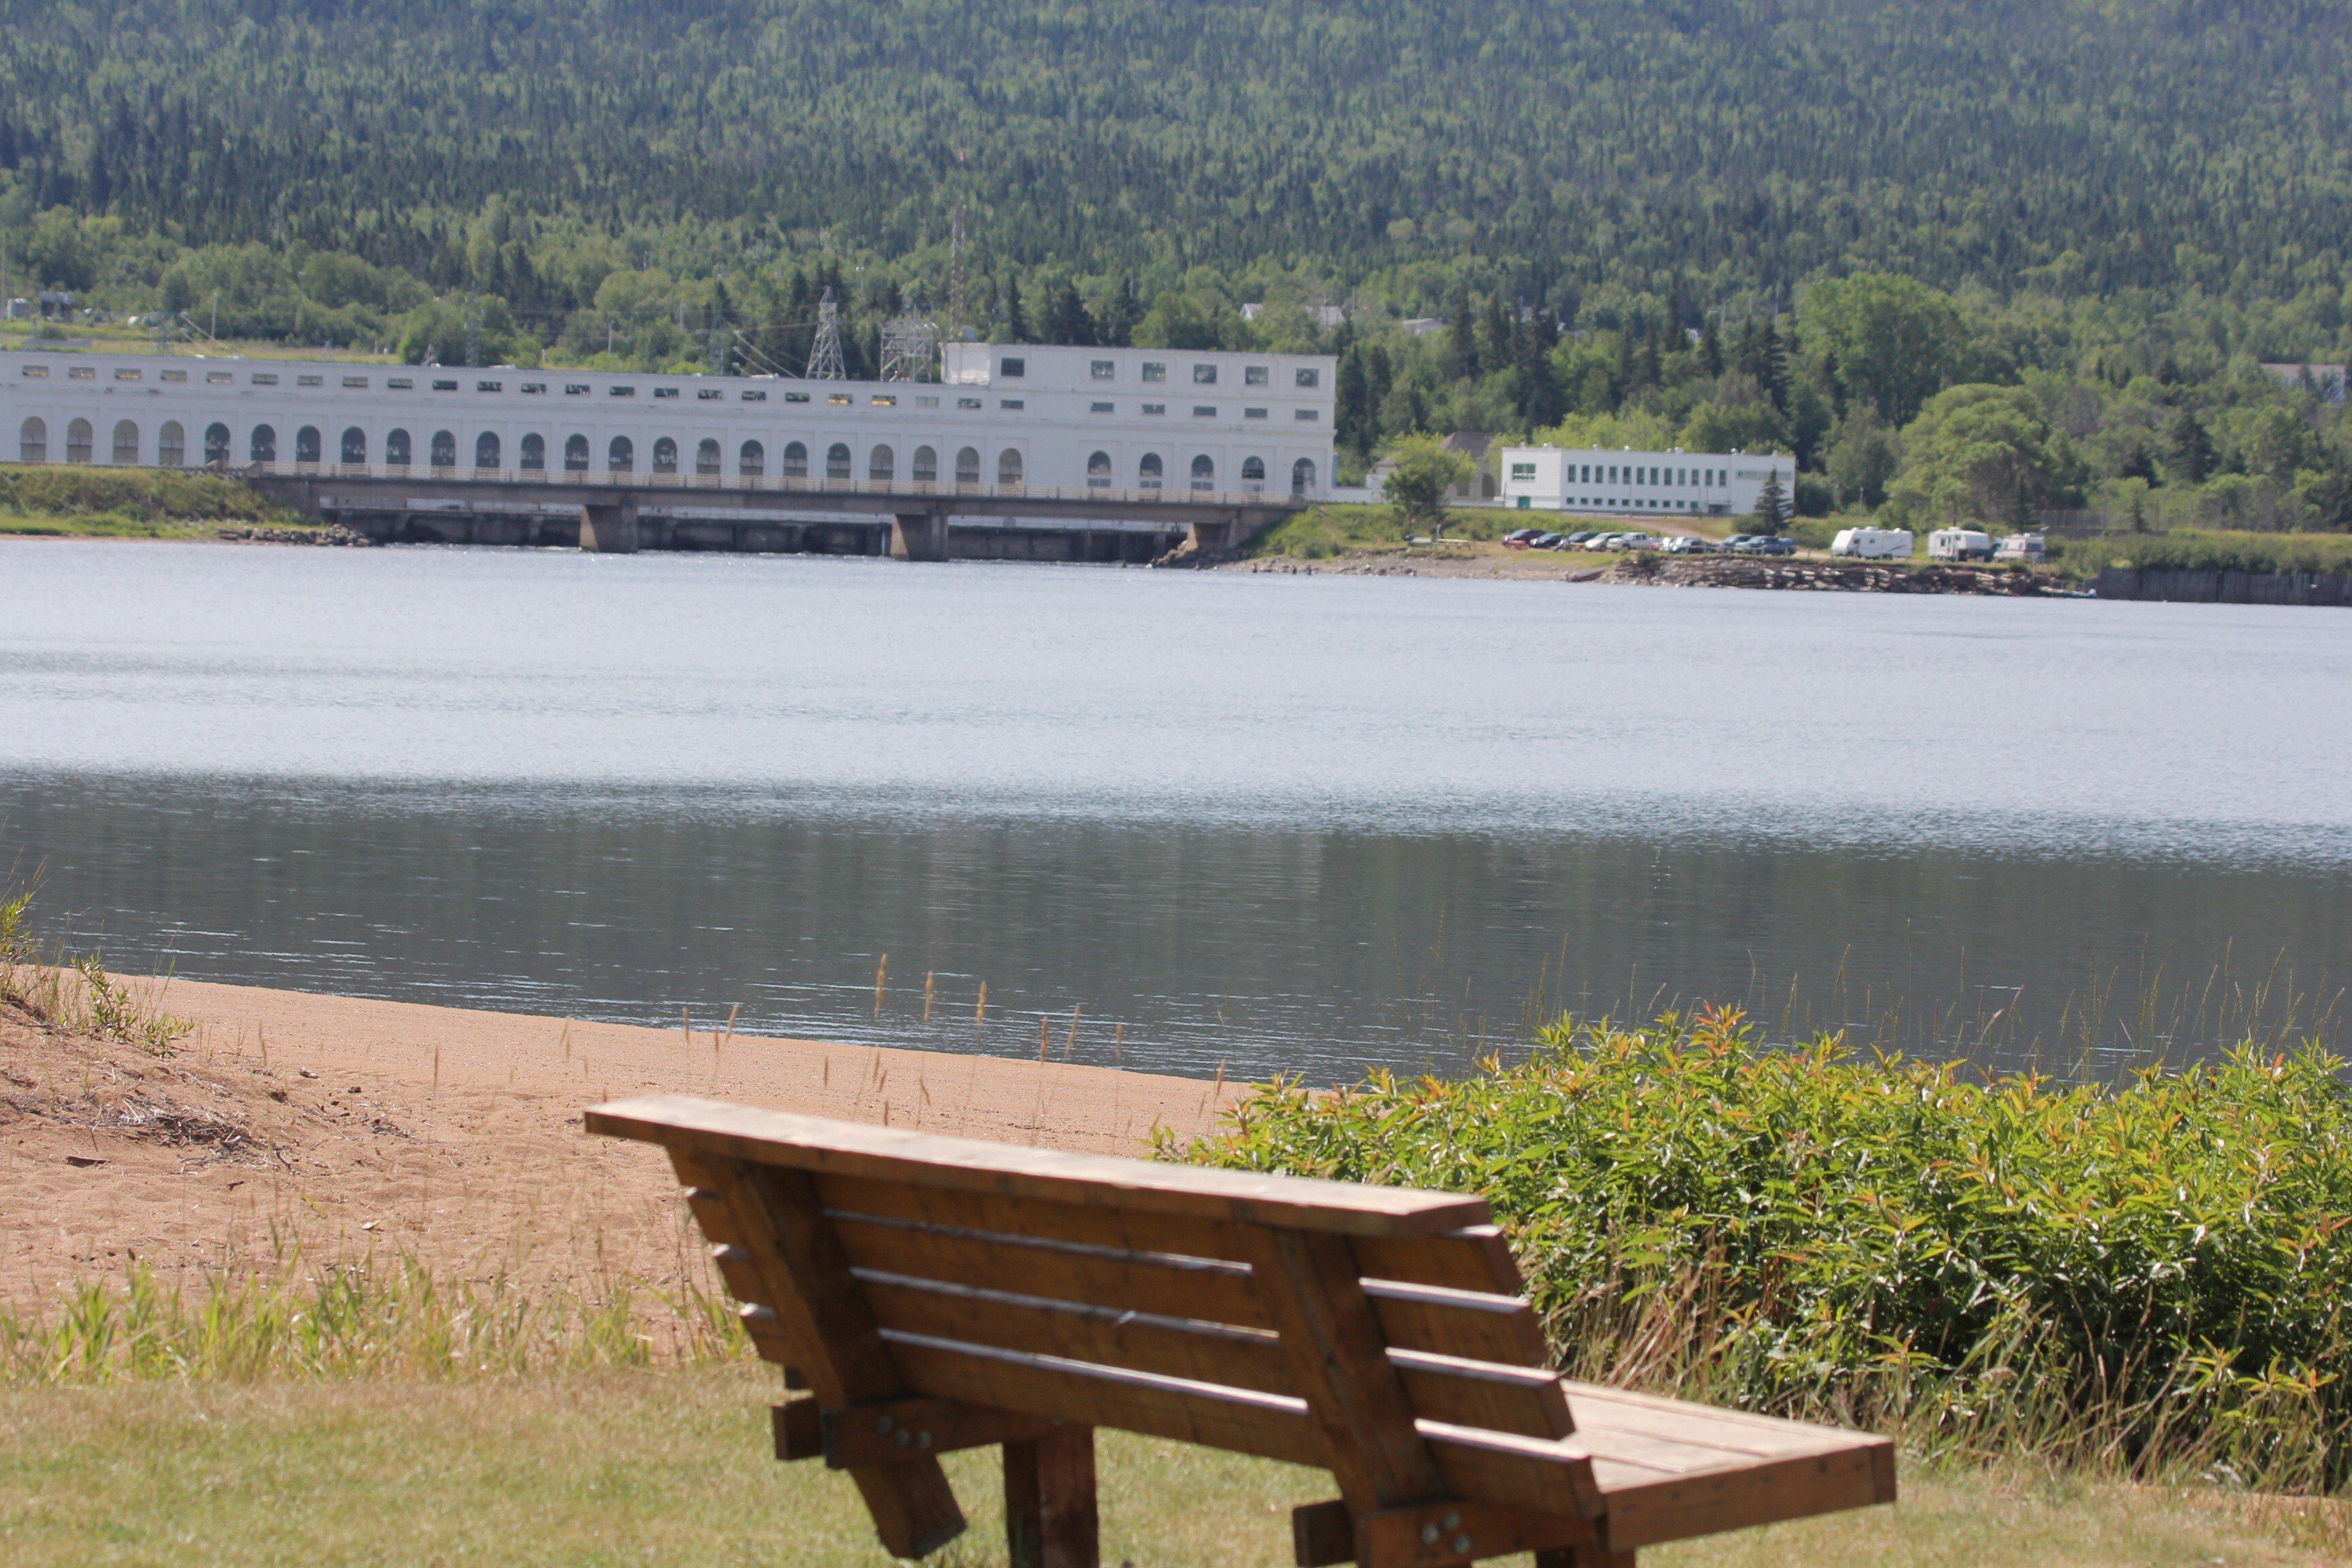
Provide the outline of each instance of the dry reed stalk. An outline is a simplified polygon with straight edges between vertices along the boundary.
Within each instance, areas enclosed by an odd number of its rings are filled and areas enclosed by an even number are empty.
[[[1046,1061],[1050,1042],[1050,1018],[1041,1017],[1041,1029],[1037,1060],[1042,1064]]]
[[[1123,1065],[1123,1031],[1124,1027],[1123,1023],[1115,1024],[1114,1056],[1115,1066]]]
[[[564,1020],[560,1037],[560,1044],[563,1061],[568,1061],[571,1057],[571,1041],[572,1021],[568,1017]]]
[[[935,972],[927,972],[925,979],[922,1021],[926,1026],[929,1022],[933,1000]]]
[[[987,984],[983,979],[980,984],[975,1016],[976,1027],[984,1026],[985,1012],[987,1001]]]
[[[1075,1045],[1082,1011],[1082,1005],[1074,1005],[1073,1014],[1066,1035],[1063,1058],[1064,1061],[1070,1059]]]
[[[878,1016],[883,1005],[888,955],[885,952],[880,955],[876,976],[874,1008],[875,1015]]]

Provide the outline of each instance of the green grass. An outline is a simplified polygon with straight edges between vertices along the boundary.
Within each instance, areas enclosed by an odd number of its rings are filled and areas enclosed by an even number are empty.
[[[225,523],[286,527],[318,526],[313,519],[267,499],[239,480],[219,475],[193,471],[51,465],[0,465],[0,532],[47,536],[168,538],[210,537]]]
[[[2079,540],[2055,541],[2059,568],[2070,576],[2090,578],[2109,564],[2137,566],[2144,569],[2266,573],[2352,573],[2352,534],[2277,533],[2182,529],[2156,534],[2113,533]]]
[[[0,1391],[0,1559],[19,1565],[353,1562],[884,1563],[850,1481],[814,1462],[782,1465],[772,1458],[766,1407],[780,1395],[766,1370],[732,1367],[654,1372],[619,1370],[460,1384],[266,1382]],[[2293,1543],[2325,1544],[2338,1520],[2326,1507],[2291,1508],[2205,1489],[2168,1493],[2016,1474],[1907,1473],[1901,1504],[1643,1552],[1644,1568],[1864,1563],[1939,1568],[2059,1568],[2102,1563],[2285,1563],[2315,1560]],[[1288,1563],[1288,1508],[1333,1495],[1328,1476],[1286,1466],[1106,1432],[1099,1446],[1105,1563],[1151,1565]],[[974,1567],[1004,1563],[1000,1485],[991,1450],[946,1457],[971,1528],[933,1562]]]
[[[1316,1099],[1291,1083],[1266,1087],[1241,1108],[1232,1133],[1190,1152],[1202,1163],[1485,1193],[1510,1234],[1562,1366],[1574,1374],[1776,1413],[1824,1417],[1895,1432],[1921,1451],[2031,1460],[2150,1479],[2210,1471],[2301,1493],[2343,1487],[2352,1455],[2352,1087],[2330,1058],[2240,1051],[2211,1066],[2148,1072],[2113,1089],[1859,1057],[1827,1038],[1792,1051],[1762,1047],[1735,1011],[1665,1019],[1651,1029],[1554,1025],[1530,1059],[1452,1082],[1373,1078],[1347,1094]]]
[[[1427,536],[1426,527],[1407,528],[1402,509],[1382,504],[1326,504],[1315,505],[1293,515],[1258,538],[1245,552],[1250,556],[1318,561],[1349,553],[1403,551],[1408,532]],[[1491,542],[1528,522],[1501,509],[1475,508],[1450,511],[1444,535],[1448,542]]]

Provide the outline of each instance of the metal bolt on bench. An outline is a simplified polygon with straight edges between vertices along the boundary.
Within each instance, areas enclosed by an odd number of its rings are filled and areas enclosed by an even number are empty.
[[[1540,1568],[1630,1568],[1642,1545],[1894,1500],[1893,1446],[1880,1437],[1561,1381],[1553,1370],[1517,1269],[1483,1198],[1035,1150],[756,1110],[681,1095],[607,1103],[586,1112],[589,1131],[663,1145],[758,1352],[807,1394],[774,1409],[776,1452],[848,1472],[890,1554],[914,1559],[940,1549],[966,1527],[936,1456],[977,1446],[1002,1446],[1009,1545],[1015,1568],[1095,1568],[1099,1560],[1093,1430],[1102,1426],[1328,1469],[1340,1497],[1293,1510],[1296,1562],[1433,1568],[1534,1551]]]

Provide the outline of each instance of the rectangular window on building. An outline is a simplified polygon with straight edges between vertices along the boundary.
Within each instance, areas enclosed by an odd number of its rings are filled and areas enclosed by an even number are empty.
[[[1294,414],[1294,420],[1301,422],[1315,422],[1319,420],[1319,410],[1313,408],[1297,408]]]
[[[1269,385],[1269,369],[1265,366],[1245,366],[1244,371],[1244,385],[1260,386]]]
[[[1158,383],[1166,381],[1166,366],[1164,363],[1145,362],[1141,366],[1141,379],[1147,383]]]
[[[478,393],[499,393],[503,391],[503,382],[492,380],[483,380],[477,383],[476,389]]]
[[[1612,465],[1608,467],[1606,482],[1614,484],[1617,480],[1617,467]]]
[[[1100,380],[1114,379],[1116,374],[1115,362],[1108,360],[1093,360],[1090,364],[1092,379]]]
[[[1215,384],[1218,378],[1218,366],[1208,363],[1196,363],[1192,368],[1192,380],[1197,384]]]
[[[1115,410],[1115,404],[1102,400],[1090,404],[1090,412],[1099,415],[1106,415],[1112,414]]]
[[[432,389],[437,392],[455,391],[459,389],[459,384],[454,380],[446,380],[436,379],[431,384]]]
[[[1211,405],[1194,405],[1192,412],[1194,418],[1215,418],[1217,412],[1216,408]]]
[[[716,400],[723,398],[723,389],[712,388],[698,389],[698,400]]]
[[[304,386],[323,386],[323,376],[315,374],[298,375],[298,384]]]
[[[784,395],[784,401],[788,403],[807,404],[810,400],[810,395],[805,392],[786,391]]]
[[[44,379],[48,378],[50,372],[47,365],[28,365],[22,367],[21,374],[26,378]],[[225,372],[219,379],[226,379]]]
[[[1244,419],[1264,419],[1267,417],[1267,409],[1262,408],[1244,407]]]
[[[114,371],[114,378],[118,381],[136,382],[142,379],[142,371],[137,368],[119,367]]]
[[[977,397],[960,397],[957,405],[960,409],[976,410],[982,407],[982,401]]]
[[[1315,368],[1305,368],[1296,371],[1296,385],[1302,389],[1316,389],[1319,384],[1319,371]]]
[[[187,373],[184,370],[171,370],[167,369],[160,373],[161,378],[164,383],[184,383],[188,380]]]
[[[869,398],[869,405],[888,407],[896,406],[898,400],[896,395],[876,395]]]
[[[848,394],[834,394],[827,396],[827,405],[838,406],[850,406],[855,399]]]
[[[935,395],[918,395],[914,401],[918,407],[934,408],[940,406],[940,398]],[[759,394],[758,395],[763,398],[765,394]],[[747,397],[754,395],[746,393]]]
[[[401,377],[387,378],[387,389],[401,390],[414,390],[414,378]],[[208,381],[215,378],[208,374]]]
[[[1514,462],[1511,467],[1511,478],[1513,481],[1533,481],[1536,478],[1536,465],[1531,462]]]
[[[764,389],[744,389],[739,395],[740,402],[763,402],[767,400],[768,395]]]
[[[527,383],[521,384],[520,388],[520,393],[527,395],[545,395],[548,384],[541,383]]]
[[[672,387],[656,387],[652,395],[657,399],[677,399],[679,395],[679,388]]]
[[[635,395],[635,388],[632,385],[624,385],[616,384],[608,388],[608,395],[614,397],[629,397]]]
[[[250,378],[251,384],[257,385],[277,385],[278,377],[274,374],[255,374]],[[76,374],[85,375],[89,373],[83,371]]]
[[[1001,360],[999,365],[999,375],[1007,378],[1020,378],[1025,376],[1025,359],[1008,357]]]
[[[1025,408],[1025,400],[1020,399],[1000,399],[999,406],[1001,410],[1020,411]]]
[[[593,388],[587,384],[566,384],[564,387],[564,395],[568,396],[591,395]]]
[[[341,381],[342,386],[347,389],[367,389],[370,384],[370,379],[365,376],[344,376]]]
[[[95,369],[85,366],[77,366],[68,368],[68,379],[95,379]],[[275,384],[275,376],[267,378],[268,384]],[[256,377],[256,382],[261,382],[265,378]]]
[[[1142,413],[1147,416],[1164,416],[1167,406],[1163,404],[1156,404],[1147,403],[1142,405]]]

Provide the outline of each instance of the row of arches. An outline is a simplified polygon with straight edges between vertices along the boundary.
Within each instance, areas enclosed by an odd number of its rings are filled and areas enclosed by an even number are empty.
[[[43,418],[26,417],[19,431],[19,461],[48,462],[48,430]],[[186,459],[184,429],[174,420],[158,428],[154,462],[163,467],[181,467]],[[111,433],[111,459],[118,466],[141,462],[141,432],[135,420],[119,420]],[[76,417],[65,427],[64,462],[89,464],[95,431],[89,420]],[[445,428],[429,436],[425,461],[435,469],[458,467],[458,437]],[[279,461],[278,431],[263,423],[248,432],[247,458],[258,464]],[[501,469],[505,454],[501,436],[485,430],[473,442],[472,465],[476,469]],[[321,431],[305,425],[295,431],[290,459],[300,465],[324,462]],[[209,465],[232,462],[232,433],[226,424],[215,423],[205,431],[203,460]],[[383,437],[383,462],[403,468],[415,463],[415,440],[407,429],[394,429]],[[347,466],[371,462],[368,434],[354,425],[341,433],[337,460]],[[898,453],[890,445],[877,444],[866,454],[865,479],[889,482],[898,477]],[[856,479],[854,452],[846,443],[835,441],[823,453],[824,479]],[[604,456],[605,472],[626,473],[635,470],[636,446],[623,435],[608,441]],[[761,441],[744,440],[735,453],[738,476],[764,478],[768,456]],[[673,437],[661,437],[650,447],[650,471],[657,475],[680,472],[680,447]],[[782,448],[780,474],[787,479],[810,478],[810,447],[796,439]],[[546,437],[531,432],[518,442],[518,468],[541,472],[549,466]],[[718,439],[705,437],[694,448],[694,472],[699,476],[721,475],[726,456]],[[919,484],[940,479],[939,450],[924,444],[911,453],[908,477]],[[1015,486],[1024,480],[1024,458],[1020,449],[1007,447],[996,455],[994,483]],[[561,455],[564,472],[585,473],[591,468],[592,445],[586,435],[567,437]],[[953,456],[953,483],[981,484],[983,456],[968,445]],[[1138,461],[1137,488],[1162,489],[1167,477],[1161,455],[1146,452]],[[1215,461],[1201,453],[1189,463],[1189,486],[1202,492],[1216,488]],[[1087,485],[1106,489],[1113,483],[1113,460],[1098,449],[1087,459]],[[1298,495],[1313,491],[1317,475],[1313,459],[1301,458],[1293,466],[1290,489]],[[1240,465],[1244,486],[1262,486],[1267,478],[1264,458],[1252,455]]]

